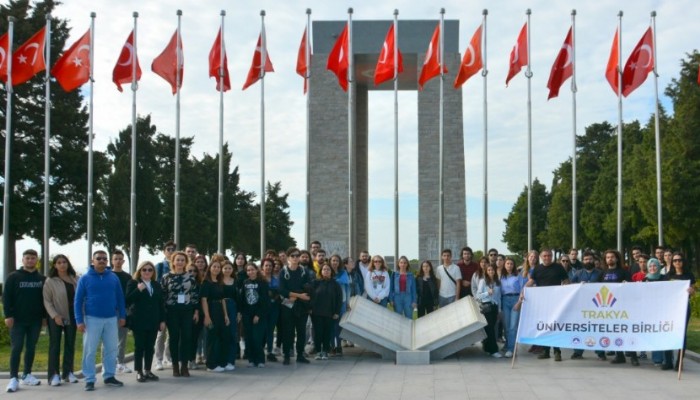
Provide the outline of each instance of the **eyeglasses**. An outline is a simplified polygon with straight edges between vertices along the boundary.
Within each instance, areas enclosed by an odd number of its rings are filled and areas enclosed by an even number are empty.
[[[106,257],[96,257],[95,260],[100,261],[106,261],[109,259]]]
[[[140,271],[145,272],[152,272],[155,270],[151,268],[144,268]]]
[[[682,262],[683,260],[679,258],[680,259],[672,259],[672,262]]]
[[[292,258],[296,258],[300,257],[300,253],[293,253],[295,254],[291,254],[288,256]]]
[[[489,253],[489,256],[492,257],[496,257],[497,255],[497,253]]]
[[[173,247],[167,247],[166,246],[165,251],[170,252],[174,251],[176,249]]]

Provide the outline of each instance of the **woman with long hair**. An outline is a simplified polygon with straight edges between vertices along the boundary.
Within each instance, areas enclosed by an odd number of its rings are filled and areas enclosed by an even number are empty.
[[[535,249],[528,251],[522,266],[520,269],[519,273],[522,278],[526,283],[529,279],[533,269],[539,265],[539,252]],[[528,352],[539,354],[543,351],[543,347],[538,345],[533,345],[529,348]]]
[[[248,367],[265,368],[265,360],[263,347],[266,331],[266,320],[269,309],[270,302],[268,289],[268,285],[262,277],[257,267],[254,263],[247,263],[246,268],[247,278],[242,285],[241,300],[242,318],[246,333],[245,344],[249,362]]]
[[[486,267],[490,264],[488,257],[482,256],[479,260],[479,267],[474,273],[471,280],[471,285],[472,293],[476,293],[478,289],[479,283],[485,276],[486,271]]]
[[[246,254],[242,252],[237,252],[234,257],[234,262],[237,290],[239,294],[247,277],[246,266],[248,262]],[[236,353],[239,358],[247,358],[247,348],[241,353],[241,342],[245,340],[245,330],[244,324],[240,323],[238,326],[238,332],[237,339],[239,340],[236,344]]]
[[[315,349],[317,353],[315,360],[327,360],[329,355],[331,340],[334,335],[334,322],[339,319],[342,302],[342,293],[340,285],[335,280],[335,274],[332,268],[327,264],[325,264],[320,267],[321,278],[313,281],[313,288],[311,294],[311,315],[313,322],[313,329],[315,337],[314,343],[319,347]]]
[[[672,281],[675,280],[684,280],[689,281],[688,293],[692,297],[695,293],[695,278],[693,273],[685,265],[685,258],[683,253],[677,251],[673,253],[671,260],[671,267],[665,276],[666,280]],[[672,350],[664,351],[664,359],[662,367],[663,370],[667,370],[672,369],[674,355]],[[683,347],[679,352],[678,357],[675,362],[675,369],[679,369],[679,362],[681,357],[681,353],[685,353],[687,338],[687,328],[684,336]],[[686,317],[686,327],[691,314],[691,302],[688,302]]]
[[[165,306],[162,288],[157,279],[155,267],[150,261],[140,263],[131,281],[127,283],[126,297],[128,327],[132,330],[135,345],[134,356],[134,368],[137,373],[137,382],[156,381],[160,379],[150,371],[154,354],[154,349],[157,333],[165,329]]]
[[[503,356],[498,351],[498,345],[496,339],[496,323],[501,300],[501,286],[497,274],[495,266],[489,264],[486,268],[484,278],[479,281],[479,285],[474,297],[479,301],[481,311],[487,321],[486,333],[487,337],[483,342],[483,347],[485,351],[495,358],[500,358]]]
[[[413,311],[417,304],[416,283],[415,276],[409,271],[410,267],[410,263],[407,257],[401,256],[398,261],[398,269],[393,275],[391,282],[391,300],[395,312],[400,314],[409,319],[413,319]]]
[[[225,370],[230,371],[235,370],[235,361],[238,355],[238,307],[239,302],[235,271],[233,264],[227,259],[222,262],[222,280],[224,295],[224,300],[229,321],[228,328],[228,333],[226,340],[228,344],[227,359]]]
[[[224,297],[223,275],[221,272],[221,262],[215,261],[210,264],[204,280],[201,285],[200,296],[201,307],[204,315],[203,322],[207,330],[206,365],[209,372],[224,372],[228,361],[227,351],[229,347],[226,338],[229,337],[227,327],[230,321],[226,311],[226,305]]]
[[[428,313],[433,312],[437,307],[439,303],[439,286],[440,282],[436,277],[432,263],[428,260],[424,260],[421,264],[416,281],[417,304],[418,318],[422,317]]]
[[[196,323],[193,323],[192,332],[192,339],[193,341],[189,358],[188,365],[190,369],[199,369],[198,365],[206,364],[206,344],[208,331],[205,329],[202,305],[200,300],[198,307],[200,318]],[[193,260],[192,264],[188,267],[188,271],[195,276],[201,293],[202,284],[206,279],[208,272],[209,264],[206,258],[203,254],[197,254]]]
[[[77,282],[76,273],[66,255],[59,254],[53,258],[48,276],[43,287],[43,297],[44,307],[48,315],[49,346],[48,371],[49,385],[54,386],[60,386],[61,379],[71,383],[77,383],[78,379],[73,375],[76,332],[77,328],[73,306]],[[64,338],[64,347],[62,367],[63,373],[59,376],[60,370],[59,368],[61,341],[62,334]]]
[[[171,256],[171,272],[164,277],[162,283],[166,306],[166,323],[170,336],[169,344],[173,365],[173,377],[189,377],[188,360],[192,353],[191,347],[193,342],[192,335],[193,322],[198,323],[200,316],[198,307],[199,303],[199,284],[189,268],[190,262],[186,252],[178,251]]]
[[[264,345],[266,346],[267,354],[266,360],[274,363],[278,361],[276,356],[273,352],[274,336],[274,332],[279,318],[280,308],[280,299],[279,290],[280,286],[279,275],[275,276],[273,272],[274,270],[274,260],[267,258],[262,261],[262,275],[268,285],[270,302],[269,309],[265,323],[266,331]]]
[[[340,328],[339,323],[340,319],[347,310],[351,291],[351,279],[341,257],[337,254],[333,254],[329,260],[329,265],[334,273],[335,281],[340,285],[342,297],[339,318],[334,320],[333,334],[331,339],[330,356],[333,357],[338,357],[342,356],[342,345],[340,335],[341,328]]]
[[[375,254],[369,267],[365,283],[365,290],[368,298],[372,301],[386,308],[389,298],[391,285],[390,282],[390,276],[383,257]]]
[[[526,281],[517,271],[514,260],[510,257],[506,257],[505,260],[503,273],[500,279],[501,289],[501,306],[503,314],[504,328],[506,341],[505,350],[505,357],[512,357],[514,351],[521,306],[519,299],[520,294]]]

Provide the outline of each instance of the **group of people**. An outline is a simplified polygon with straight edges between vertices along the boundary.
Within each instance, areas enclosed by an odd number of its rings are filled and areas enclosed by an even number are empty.
[[[132,276],[123,270],[124,253],[116,249],[110,263],[106,251],[95,251],[87,273],[79,278],[69,259],[63,255],[54,256],[47,278],[37,271],[37,251],[24,251],[21,268],[6,277],[3,299],[4,312],[11,339],[10,380],[6,391],[17,392],[20,382],[31,387],[41,383],[32,373],[35,348],[44,320],[48,322],[49,342],[48,378],[50,386],[58,386],[63,382],[78,383],[74,370],[76,331],[83,333],[82,370],[87,391],[95,390],[95,359],[98,347],[102,343],[104,385],[118,387],[124,384],[115,378],[117,372],[131,372],[124,359],[128,329],[134,337],[134,368],[137,382],[158,381],[152,370],[154,359],[156,371],[170,363],[174,377],[190,377],[190,370],[205,364],[208,372],[234,371],[237,358],[247,358],[249,367],[263,368],[281,355],[286,366],[294,356],[297,364],[306,364],[311,354],[319,361],[342,355],[344,346],[354,346],[340,338],[340,317],[349,310],[349,298],[360,295],[384,307],[390,304],[394,311],[410,319],[422,316],[466,296],[474,296],[487,322],[483,350],[495,358],[512,357],[525,287],[597,282],[689,280],[691,296],[696,282],[681,253],[657,247],[654,258],[643,254],[639,248],[633,248],[631,262],[627,266],[618,250],[607,250],[602,257],[591,251],[582,252],[582,263],[575,248],[554,261],[552,250],[530,251],[522,265],[492,249],[477,262],[470,247],[461,248],[460,259],[455,263],[450,249],[442,250],[440,264],[434,267],[431,261],[423,261],[414,275],[407,257],[399,257],[395,271],[390,271],[383,257],[362,251],[357,261],[334,254],[328,258],[319,241],[313,241],[310,252],[293,247],[283,251],[267,251],[259,265],[249,261],[245,254],[237,253],[231,262],[225,255],[215,254],[208,259],[191,244],[179,252],[173,242],[165,243],[163,261],[155,264],[147,260],[139,264]],[[663,369],[673,369],[674,351],[652,352],[653,361]],[[550,348],[532,346],[540,359],[550,358]],[[616,352],[611,363],[626,363],[625,352]],[[571,359],[582,359],[583,350],[575,348]],[[24,370],[20,381],[19,364],[24,349]],[[639,365],[637,353],[629,353],[632,365]],[[561,361],[561,349],[554,348],[554,361]],[[606,360],[605,352],[596,352],[599,359]],[[243,338],[243,352],[238,338]]]

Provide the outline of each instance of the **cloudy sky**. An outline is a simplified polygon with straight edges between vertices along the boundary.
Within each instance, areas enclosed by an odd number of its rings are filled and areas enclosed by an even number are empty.
[[[488,246],[508,251],[501,239],[506,215],[527,181],[527,80],[521,72],[505,87],[509,53],[525,20],[525,8],[532,8],[531,37],[533,156],[533,175],[550,187],[553,169],[572,154],[571,91],[567,81],[557,97],[547,102],[549,72],[571,23],[571,9],[577,9],[576,46],[578,134],[590,123],[617,120],[617,100],[603,76],[619,12],[623,9],[622,52],[625,60],[650,24],[650,11],[657,10],[657,51],[660,92],[677,75],[680,58],[698,46],[700,2],[687,0],[589,1],[444,1],[440,3],[409,1],[382,2],[359,0],[347,3],[313,0],[307,2],[262,0],[246,2],[166,0],[137,1],[69,0],[57,8],[55,15],[68,19],[72,29],[69,46],[89,28],[91,10],[97,13],[95,39],[95,148],[101,150],[131,121],[131,91],[118,92],[111,80],[112,70],[125,40],[133,26],[132,11],[138,11],[138,54],[143,72],[137,96],[138,114],[150,114],[159,131],[174,136],[174,99],[166,82],[150,71],[150,63],[164,48],[176,27],[176,10],[181,8],[185,69],[182,97],[182,136],[195,136],[194,155],[218,152],[218,97],[214,80],[208,78],[207,56],[220,24],[220,10],[226,10],[225,37],[233,89],[225,94],[225,139],[233,148],[234,164],[239,165],[243,189],[259,192],[260,169],[259,130],[259,86],[241,91],[260,29],[260,10],[264,8],[269,53],[276,71],[266,76],[266,174],[269,181],[281,181],[284,192],[289,191],[294,237],[303,243],[305,171],[286,167],[305,155],[305,104],[301,79],[295,72],[296,54],[306,21],[305,9],[311,7],[313,20],[346,20],[348,5],[354,8],[353,20],[390,20],[395,7],[401,19],[438,19],[440,6],[446,9],[445,19],[459,20],[461,52],[482,20],[482,9],[488,8],[489,216]],[[393,175],[381,172],[393,170],[393,139],[392,124],[381,120],[393,110],[392,92],[370,92],[369,212],[371,253],[391,254],[393,246]],[[483,113],[482,78],[477,75],[463,86],[468,242],[476,249],[483,247],[482,180]],[[409,162],[402,165],[400,187],[400,253],[417,258],[417,166]],[[399,96],[401,142],[399,153],[408,160],[417,158],[417,138],[416,93],[402,91]],[[654,86],[652,77],[624,101],[624,120],[647,119],[653,111]],[[86,260],[84,242],[62,247],[52,243],[51,253],[65,252],[77,260]],[[37,243],[27,240],[18,242],[18,254]]]

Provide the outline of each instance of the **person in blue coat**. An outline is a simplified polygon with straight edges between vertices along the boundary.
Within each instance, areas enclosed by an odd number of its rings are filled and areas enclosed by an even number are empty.
[[[394,311],[405,316],[407,319],[413,319],[413,311],[417,305],[416,283],[414,274],[409,271],[410,265],[409,260],[404,256],[400,256],[398,263],[398,271],[394,273],[391,279],[391,292],[390,297],[393,304]]]

